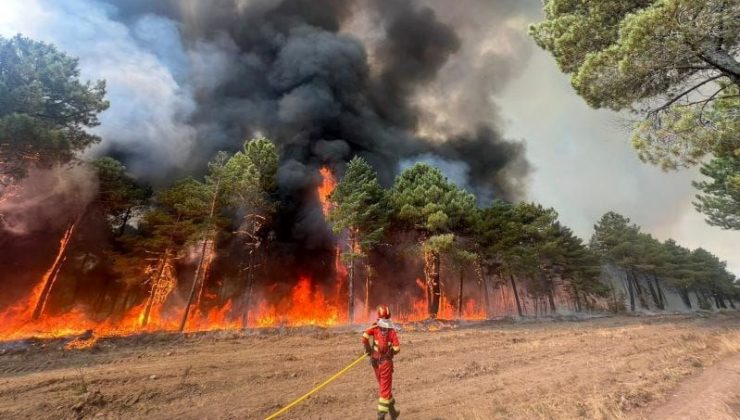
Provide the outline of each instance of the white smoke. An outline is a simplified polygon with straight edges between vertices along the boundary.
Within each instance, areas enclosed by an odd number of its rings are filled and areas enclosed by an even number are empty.
[[[195,137],[195,129],[186,122],[195,108],[192,89],[188,85],[187,62],[190,58],[181,41],[177,26],[173,21],[160,16],[146,15],[128,27],[111,19],[116,9],[93,1],[3,0],[0,6],[0,36],[9,37],[19,33],[30,38],[54,44],[62,51],[80,60],[81,78],[85,80],[105,79],[107,83],[107,98],[112,106],[100,116],[101,125],[92,130],[105,140],[92,150],[93,154],[108,150],[135,154],[137,158],[129,162],[129,168],[134,174],[154,178],[165,175],[167,169],[181,168],[187,162]]]
[[[79,217],[94,197],[97,191],[97,179],[93,171],[84,165],[68,165],[55,167],[51,169],[31,169],[26,177],[9,192],[0,203],[0,234],[21,235],[64,227]]]

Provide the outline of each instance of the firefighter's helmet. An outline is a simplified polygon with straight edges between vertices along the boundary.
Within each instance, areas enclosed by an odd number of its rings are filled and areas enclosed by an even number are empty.
[[[390,309],[387,305],[378,305],[377,308],[377,313],[378,319],[389,319],[391,318],[391,314]]]

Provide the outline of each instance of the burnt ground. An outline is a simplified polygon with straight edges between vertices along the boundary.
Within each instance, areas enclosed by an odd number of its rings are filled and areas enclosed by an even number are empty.
[[[693,418],[740,418],[740,312],[712,314],[601,318],[584,321],[490,322],[465,325],[448,324],[438,331],[406,330],[401,333],[402,351],[396,360],[394,392],[404,419],[459,419],[520,418],[524,419],[617,418]],[[64,341],[26,341],[0,345],[0,418],[198,418],[221,419],[264,418],[351,362],[359,353],[359,332],[346,329],[303,328],[266,330],[255,332],[224,331],[189,335],[158,334],[101,340],[86,350],[64,350]],[[369,364],[363,363],[287,414],[285,418],[335,419],[374,418],[375,384]]]

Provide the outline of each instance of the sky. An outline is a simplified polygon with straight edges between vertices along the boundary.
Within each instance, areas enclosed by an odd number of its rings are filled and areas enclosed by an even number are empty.
[[[630,134],[618,113],[590,109],[571,87],[568,76],[561,73],[550,54],[538,48],[526,33],[528,24],[541,18],[541,0],[418,0],[420,4],[432,6],[440,20],[454,27],[462,42],[461,48],[440,71],[436,80],[418,96],[425,105],[421,119],[429,133],[456,129],[458,124],[488,118],[505,138],[524,142],[531,170],[523,182],[526,186],[524,198],[556,208],[562,221],[587,241],[596,222],[607,210],[621,213],[661,240],[672,238],[687,248],[703,247],[728,262],[728,268],[740,277],[740,234],[708,225],[691,204],[696,192],[690,181],[700,178],[697,169],[666,173],[640,161],[629,143]],[[152,160],[184,160],[197,135],[185,121],[194,108],[193,95],[180,80],[177,62],[189,59],[182,53],[171,53],[183,50],[171,21],[155,18],[147,19],[130,28],[107,19],[107,9],[93,0],[78,0],[58,3],[41,0],[1,0],[0,5],[0,35],[7,36],[20,32],[37,39],[55,43],[79,58],[84,78],[107,78],[112,109],[103,116],[99,131],[106,141],[116,141],[116,136],[125,136],[132,147],[161,145],[151,150]],[[368,22],[360,19],[352,25],[359,38],[371,45],[375,32]],[[203,63],[211,67],[218,62],[216,53]],[[138,124],[144,114],[148,124]],[[460,169],[460,165],[450,164],[449,168]]]

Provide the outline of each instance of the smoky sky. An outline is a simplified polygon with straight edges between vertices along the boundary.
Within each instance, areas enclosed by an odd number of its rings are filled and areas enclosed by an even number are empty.
[[[283,165],[295,170],[294,159],[312,173],[319,164],[341,165],[354,155],[363,156],[373,164],[386,184],[396,175],[399,160],[430,152],[471,165],[471,184],[494,191],[497,196],[511,199],[520,193],[516,185],[498,176],[512,161],[521,166],[524,149],[521,144],[506,141],[489,121],[481,120],[444,139],[443,146],[418,134],[422,112],[413,97],[438,77],[440,71],[460,49],[462,41],[453,26],[443,22],[432,8],[418,2],[393,0],[363,1],[220,1],[216,2],[172,1],[155,2],[107,0],[111,6],[110,17],[134,28],[152,24],[153,17],[173,21],[188,59],[169,65],[184,75],[183,82],[191,91],[196,107],[186,120],[197,132],[187,167],[202,165],[218,149],[237,149],[244,139],[256,133],[267,135],[281,145]],[[341,27],[358,14],[372,14],[378,35],[371,63],[366,43]],[[139,161],[148,159],[146,151],[125,150],[125,142],[118,152],[129,160]],[[297,185],[282,184],[285,189],[301,189],[312,178],[308,172]],[[160,57],[171,55],[173,48],[156,53]]]
[[[157,187],[166,187],[177,177],[204,173],[207,161],[219,150],[238,151],[245,139],[264,134],[279,145],[281,156],[278,178],[289,235],[308,240],[326,228],[313,192],[319,181],[317,167],[329,164],[340,176],[346,162],[358,154],[377,169],[381,182],[388,186],[403,165],[414,161],[447,162],[446,167],[462,168],[466,178],[458,183],[476,193],[483,203],[493,198],[522,199],[529,170],[523,141],[504,137],[491,95],[512,78],[526,53],[508,54],[496,45],[480,49],[481,39],[518,11],[516,1],[474,2],[455,8],[448,2],[412,0],[232,0],[211,1],[83,0],[72,2],[35,1],[7,3],[6,7],[19,32],[53,44],[79,59],[83,77],[107,80],[111,108],[101,116],[102,125],[94,130],[104,139],[93,151],[93,155],[108,154],[122,160],[135,175]],[[471,18],[485,9],[489,18],[484,24]],[[516,43],[521,37],[502,36],[502,44]]]

